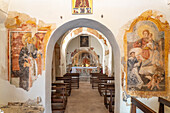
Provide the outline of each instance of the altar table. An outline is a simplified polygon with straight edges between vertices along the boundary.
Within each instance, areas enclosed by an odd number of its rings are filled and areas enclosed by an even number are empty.
[[[98,73],[98,71],[97,67],[72,67],[72,72],[70,73],[80,73],[80,76],[90,76],[90,73]]]

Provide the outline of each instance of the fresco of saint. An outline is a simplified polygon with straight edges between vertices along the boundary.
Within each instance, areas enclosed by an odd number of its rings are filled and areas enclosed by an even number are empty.
[[[89,1],[87,0],[76,0],[75,7],[89,7]]]
[[[139,22],[135,27],[134,25],[134,29],[132,33],[127,34],[127,43],[128,41],[127,51],[128,55],[127,60],[127,86],[129,90],[138,90],[138,91],[142,90],[153,91],[157,91],[161,90],[161,91],[165,90],[165,81],[164,58],[164,32],[159,32],[155,24],[151,22],[147,21],[141,21],[143,22]]]

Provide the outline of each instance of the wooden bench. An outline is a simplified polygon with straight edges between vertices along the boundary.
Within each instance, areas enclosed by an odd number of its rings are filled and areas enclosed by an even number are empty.
[[[71,87],[69,83],[60,83],[54,82],[56,83],[52,83],[52,88],[54,86],[58,87],[62,86],[66,86],[66,93],[67,95],[65,96],[70,96],[71,94]]]
[[[131,97],[131,103],[132,101],[131,106],[131,113],[136,113],[136,107],[137,107],[145,113],[157,113],[150,108],[135,98],[133,97]]]
[[[51,95],[51,101],[52,109],[53,113],[56,112],[56,113],[59,112],[63,112],[64,113],[66,107],[67,101],[66,86],[58,86],[60,87],[56,86],[52,86],[51,91],[52,92]]]
[[[167,100],[160,97],[159,96],[158,101],[160,104],[159,109],[159,113],[164,113],[164,105],[168,106],[169,108],[170,106],[170,101]]]
[[[103,76],[99,77],[98,90],[99,93],[102,97],[103,95],[104,90],[105,92],[105,86],[104,85],[110,82],[114,83],[112,82],[114,82],[114,77],[107,77],[109,76],[104,77],[106,76],[102,77]]]
[[[78,90],[79,86],[79,73],[67,73],[63,76],[66,77],[71,77],[71,87],[73,88],[77,88]]]
[[[90,73],[91,77],[90,75],[90,84],[92,84],[92,82],[93,78],[97,78],[101,73]]]
[[[91,76],[90,80],[91,78],[92,89],[97,88],[98,88],[98,84],[100,81],[99,82],[99,77],[107,77],[107,75],[99,73],[92,73]]]
[[[71,88],[72,90],[71,85],[71,77],[56,77],[56,83],[66,83],[67,84],[66,87],[68,95],[69,97],[71,94]]]
[[[115,90],[115,84],[113,83],[107,83],[103,86],[105,87],[105,92],[103,93],[104,97],[104,104],[107,109],[109,109],[109,112],[113,112],[114,110],[114,104]]]

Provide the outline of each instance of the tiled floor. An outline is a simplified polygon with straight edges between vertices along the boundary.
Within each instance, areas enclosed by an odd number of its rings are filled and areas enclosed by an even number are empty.
[[[71,96],[68,97],[68,101],[66,109],[66,113],[108,113],[108,110],[105,108],[104,103],[104,98],[101,96],[99,94],[97,89],[93,89],[91,88],[91,84],[88,82],[80,82],[80,88],[78,89],[72,89]]]

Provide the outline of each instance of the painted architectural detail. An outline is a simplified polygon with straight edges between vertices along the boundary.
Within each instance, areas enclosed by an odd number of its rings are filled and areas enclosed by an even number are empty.
[[[90,28],[87,28],[87,31],[92,34],[94,35],[100,39],[102,39],[103,40],[105,45],[108,46],[106,39],[100,34],[95,30]]]
[[[40,76],[42,75],[43,67],[45,67],[45,58],[46,46],[51,33],[52,29],[54,29],[55,24],[46,24],[40,20],[38,26],[36,23],[36,19],[29,16],[28,15],[16,12],[9,12],[8,18],[7,19],[5,23],[5,25],[9,32],[8,38],[9,50],[9,78],[10,82],[16,86],[24,89],[28,91],[32,86],[34,81]]]
[[[145,97],[147,94],[147,97],[151,96],[155,96],[166,95],[167,93],[167,89],[168,81],[167,83],[168,57],[168,52],[169,46],[168,42],[169,28],[168,23],[162,19],[163,15],[156,15],[159,14],[151,10],[145,12],[131,23],[130,29],[125,32],[124,41],[125,68],[126,76],[126,89],[127,93],[133,96],[140,96]],[[160,22],[163,21],[165,22]]]
[[[89,66],[94,67],[98,67],[102,64],[100,64],[98,56],[95,51],[94,51],[90,49],[75,49],[77,50],[73,50],[75,51],[71,53],[72,66],[75,67],[73,66],[80,67],[91,67]]]

